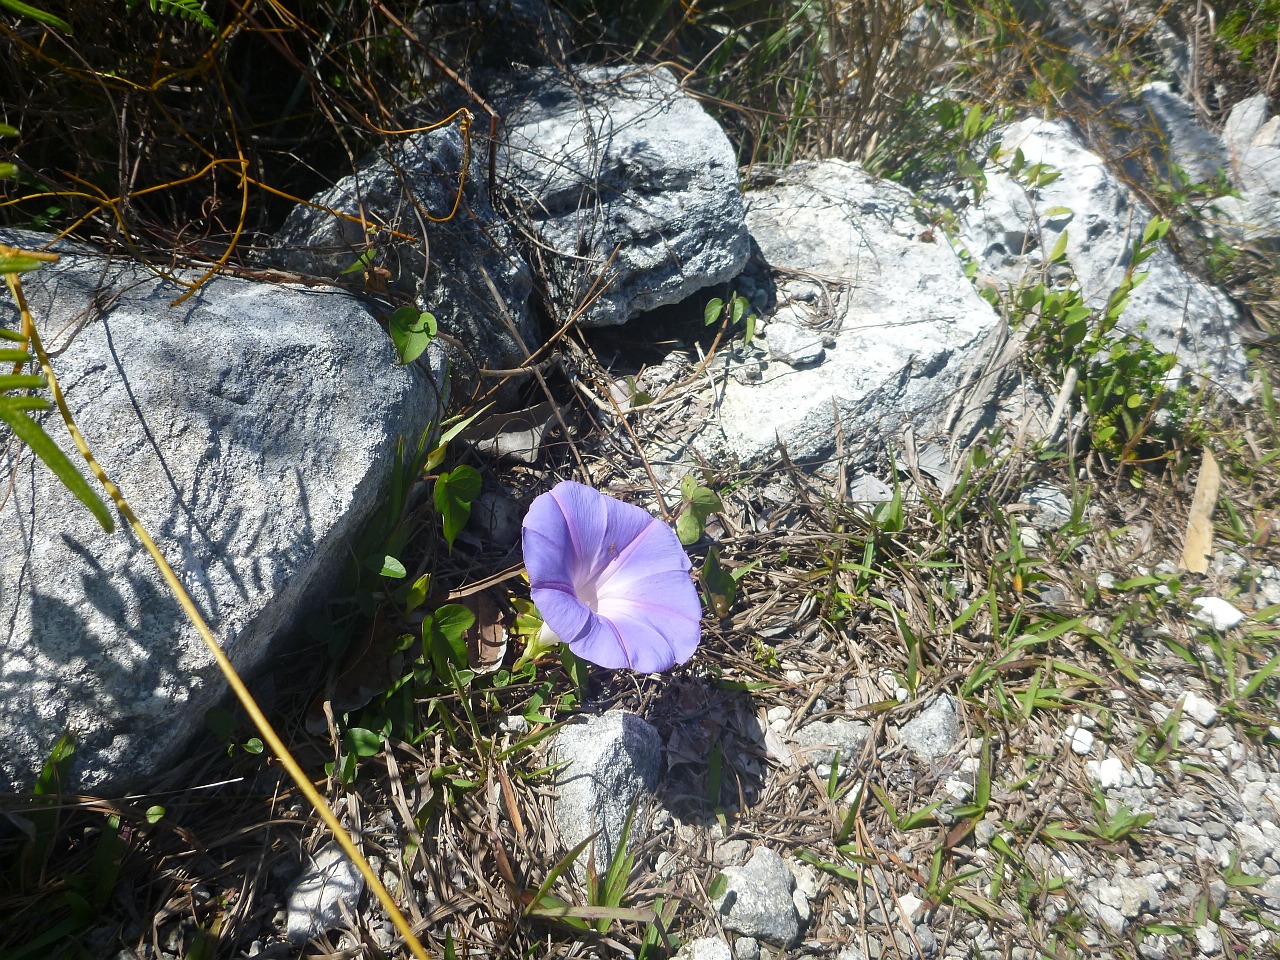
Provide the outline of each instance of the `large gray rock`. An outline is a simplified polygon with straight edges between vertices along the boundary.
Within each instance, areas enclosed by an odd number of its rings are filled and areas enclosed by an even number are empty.
[[[583,326],[616,325],[653,308],[682,301],[697,290],[730,279],[740,271],[750,253],[734,153],[724,132],[696,101],[684,94],[666,68],[582,67],[570,75],[550,68],[523,71],[490,85],[489,99],[505,117],[505,142],[499,157],[499,179],[529,220],[539,240],[533,251],[546,259],[544,273],[558,320],[564,321],[581,307]]]
[[[747,193],[747,220],[753,237],[768,263],[792,276],[797,272],[829,280],[831,316],[813,316],[824,325],[828,344],[821,363],[800,370],[774,361],[757,381],[726,378],[717,407],[693,442],[706,459],[755,463],[776,456],[779,440],[796,460],[827,455],[834,449],[838,418],[849,451],[869,437],[891,435],[904,422],[914,422],[920,432],[943,422],[953,395],[988,333],[1000,320],[964,276],[960,262],[947,243],[929,239],[914,214],[912,194],[896,184],[876,180],[853,163],[831,160],[794,165],[773,184]],[[799,297],[787,307],[792,314],[809,307]]]
[[[512,368],[528,357],[520,342],[533,343],[528,305],[532,282],[528,265],[517,255],[511,232],[490,206],[483,160],[472,150],[462,201],[446,223],[432,221],[450,217],[457,195],[465,146],[455,124],[439,130],[403,137],[384,153],[366,160],[359,170],[293,210],[274,239],[273,260],[288,269],[329,279],[359,277],[345,272],[368,250],[374,250],[373,266],[388,273],[386,281],[392,293],[434,314],[455,361],[468,379],[483,367]],[[501,297],[497,303],[488,280]],[[330,210],[356,218],[337,217]]]
[[[599,830],[593,844],[595,870],[603,877],[617,848],[629,811],[636,809],[629,838],[633,844],[643,831],[643,806],[655,790],[662,767],[662,742],[659,733],[641,717],[621,710],[615,710],[563,728],[554,741],[555,760],[563,764],[555,775],[559,796],[553,808],[564,846],[570,849]],[[580,877],[585,874],[586,854],[576,862]]]
[[[143,268],[80,252],[24,277],[26,294],[72,411],[89,445],[162,549],[238,670],[248,677],[279,649],[283,634],[336,578],[388,478],[397,439],[417,437],[435,413],[435,392],[423,367],[399,368],[387,336],[356,298],[331,288],[299,288],[215,277],[179,308],[169,304],[185,290]],[[108,536],[78,502],[1,427],[0,468],[13,482],[0,504],[0,791],[27,788],[63,730],[76,733],[74,788],[107,792],[151,778],[168,767],[227,691],[221,675],[126,523]],[[74,461],[80,462],[56,413],[42,416],[48,430]],[[8,297],[0,301],[0,325],[16,327],[17,313]],[[0,234],[0,241],[31,247],[49,238]]]
[[[966,210],[960,219],[960,239],[979,264],[979,270],[1012,285],[1040,283],[1043,262],[1064,229],[1068,232],[1067,257],[1086,303],[1099,310],[1123,278],[1131,249],[1154,214],[1108,168],[1101,158],[1084,147],[1065,123],[1028,119],[1002,131],[1002,148],[1009,157],[1020,148],[1028,164],[1045,163],[1061,176],[1033,190],[995,165],[987,167],[988,188],[980,202]],[[1163,241],[1142,267],[1148,278],[1134,290],[1118,328],[1142,336],[1162,352],[1176,354],[1184,371],[1203,375],[1222,392],[1243,402],[1252,394],[1246,378],[1246,358],[1237,328],[1238,311],[1222,292],[1189,275]]]
[[[1268,103],[1264,95],[1243,100],[1233,108],[1224,130],[1230,153],[1232,182],[1241,194],[1240,198],[1224,198],[1218,201],[1218,207],[1243,241],[1263,243],[1272,247],[1280,245],[1280,117],[1269,117]]]

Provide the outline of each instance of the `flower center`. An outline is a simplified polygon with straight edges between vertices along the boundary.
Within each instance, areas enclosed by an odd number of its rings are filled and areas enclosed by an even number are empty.
[[[598,612],[599,599],[596,588],[596,584],[594,580],[589,578],[575,583],[575,593],[578,599],[587,606],[594,612]]]

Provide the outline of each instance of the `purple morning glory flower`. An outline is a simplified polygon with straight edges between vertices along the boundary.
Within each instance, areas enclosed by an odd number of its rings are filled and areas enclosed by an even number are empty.
[[[626,668],[645,673],[664,671],[691,658],[700,640],[701,605],[688,572],[692,566],[674,531],[639,507],[616,500],[580,483],[565,480],[532,502],[523,524],[523,552],[534,601],[547,627],[568,644],[575,655],[605,668]]]

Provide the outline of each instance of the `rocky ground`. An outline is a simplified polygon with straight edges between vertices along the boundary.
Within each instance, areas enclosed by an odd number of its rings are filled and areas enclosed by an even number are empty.
[[[272,658],[254,688],[310,777],[320,784],[433,955],[445,957],[926,958],[1260,958],[1280,956],[1280,568],[1276,452],[1280,448],[1273,242],[1279,230],[1280,127],[1239,73],[1221,72],[1223,103],[1209,111],[1166,17],[1131,3],[1109,12],[1066,4],[1063,20],[985,45],[981,16],[938,29],[962,110],[949,120],[922,103],[895,128],[909,139],[926,119],[932,133],[908,152],[890,127],[858,154],[875,176],[812,135],[813,164],[732,163],[749,139],[731,118],[713,123],[668,73],[612,67],[484,81],[513,114],[542,99],[555,108],[511,123],[521,203],[491,203],[477,175],[458,185],[470,208],[427,258],[466,276],[465,297],[432,277],[411,294],[474,319],[441,342],[507,409],[483,412],[429,470],[476,467],[485,491],[447,550],[428,504],[411,500],[401,560],[433,577],[417,595],[381,581],[356,598],[326,596],[303,649]],[[176,958],[408,956],[391,923],[243,717],[226,711],[145,794],[51,797],[56,776],[3,808],[4,904],[14,915],[1,955]],[[534,651],[519,550],[520,520],[532,497],[569,476],[670,518],[705,507],[689,549],[706,608],[701,649],[688,665],[660,677],[601,671],[554,650]],[[296,212],[258,253],[307,274],[349,276],[350,209],[392,220],[406,179],[441,213],[455,194],[440,165],[468,155],[469,120],[372,161]],[[649,231],[657,215],[629,197],[665,177],[675,186],[655,204],[682,211],[699,196],[718,205],[667,238],[678,268],[656,277],[646,243],[621,247],[572,218],[607,193]],[[550,129],[578,129],[591,111],[572,98],[594,81],[638,99],[590,115],[644,136],[567,186]],[[431,653],[431,615],[449,601],[475,613],[464,666]],[[1232,166],[1234,193],[1179,182],[1174,166],[1204,156]],[[1150,107],[1165,153],[1115,137],[1137,103]],[[1116,91],[1116,54],[1183,85]],[[716,147],[697,154],[646,125],[665,115]],[[498,254],[537,228],[528,259],[467,260],[464,241]],[[398,247],[397,280],[426,272],[425,242]],[[618,266],[619,284],[594,301],[589,257]],[[388,265],[365,265],[363,295],[387,296]],[[1078,309],[1107,330],[1084,341],[1069,330]],[[1038,57],[1051,47],[1067,81],[1049,84]],[[549,320],[549,346],[525,360],[539,320]],[[661,288],[664,308],[623,327]],[[493,338],[487,361],[457,346]],[[1131,258],[1146,250],[1147,280],[1137,286]]]

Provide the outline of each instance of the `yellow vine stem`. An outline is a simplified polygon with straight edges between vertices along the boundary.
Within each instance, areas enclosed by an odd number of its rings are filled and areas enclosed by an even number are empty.
[[[75,423],[61,391],[27,305],[17,273],[6,273],[6,280],[19,309],[24,332],[33,346],[55,402],[75,445],[146,549],[185,613],[192,623],[263,739],[285,768],[301,792],[312,805],[383,906],[414,956],[420,960],[432,960],[401,911],[341,823],[281,740],[239,676],[171,567],[120,491],[97,462]]]

